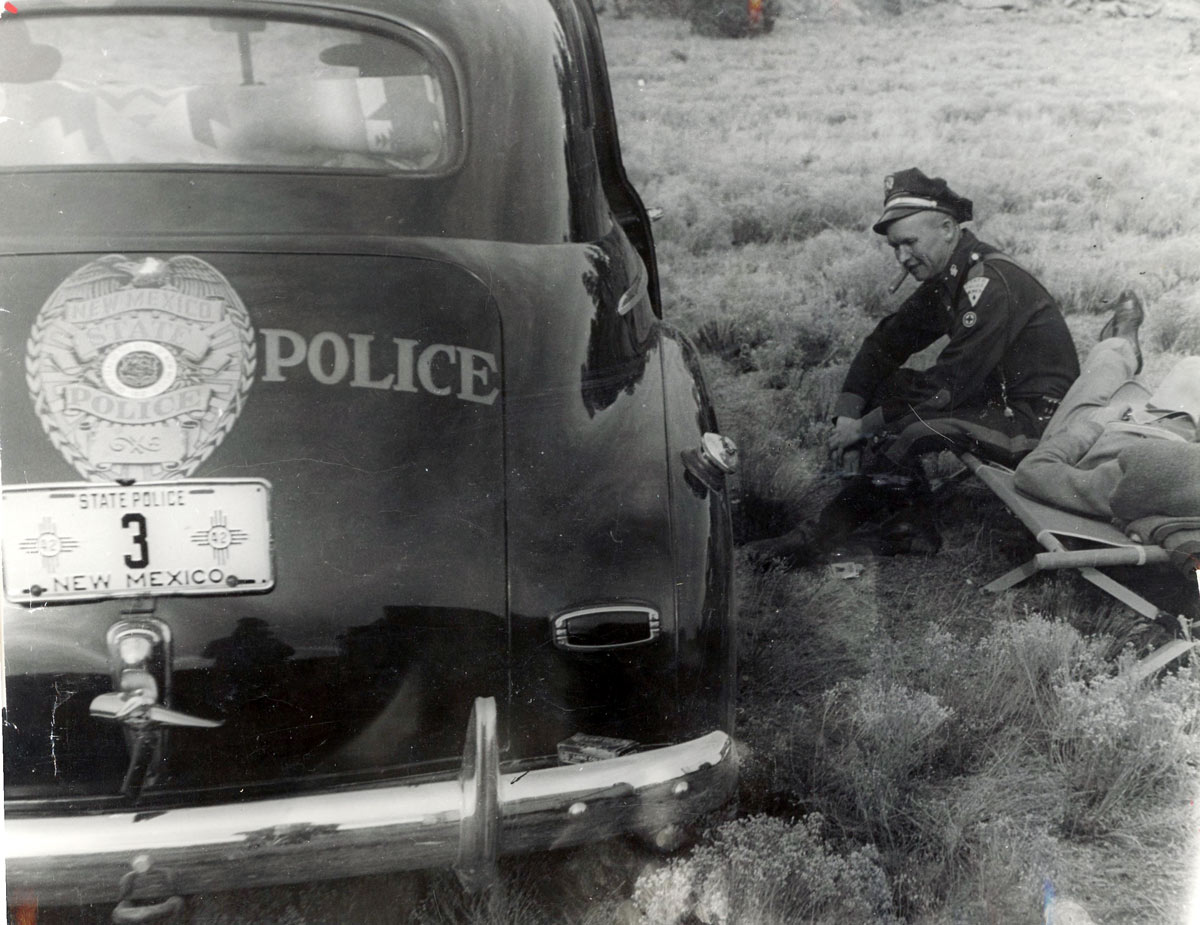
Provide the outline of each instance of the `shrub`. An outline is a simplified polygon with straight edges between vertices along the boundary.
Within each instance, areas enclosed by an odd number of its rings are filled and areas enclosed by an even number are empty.
[[[688,857],[675,859],[659,870],[638,878],[633,900],[649,924],[670,925],[686,920],[721,925],[728,923],[754,923],[758,925],[803,922],[819,925],[899,925],[891,911],[891,890],[874,850],[863,847],[839,854],[822,836],[823,819],[816,813],[793,823],[761,814],[734,820],[721,826]]]
[[[1113,676],[1066,682],[1058,686],[1058,716],[1053,732],[1053,757],[1069,788],[1061,826],[1067,834],[1099,835],[1110,831],[1156,804],[1193,773],[1200,755],[1200,688],[1190,667],[1151,686],[1134,680],[1126,671]],[[1123,657],[1123,667],[1128,667],[1131,657]]]
[[[1200,353],[1200,297],[1192,291],[1185,296],[1173,292],[1154,305],[1148,315],[1147,324],[1148,339],[1161,350],[1184,354]]]
[[[1014,903],[1028,903],[1037,893],[1044,876],[1058,876],[1054,823],[1066,790],[1047,756],[1028,749],[1017,740],[991,741],[988,755],[969,773],[938,780],[910,806],[914,829],[918,833],[912,853],[901,860],[903,875],[888,867],[895,881],[904,887],[907,909],[935,909],[943,899],[954,896],[953,908],[960,911],[965,904],[978,902],[993,910],[987,917],[965,915],[963,921],[1020,921],[1026,916],[996,915],[995,910]]]
[[[1033,748],[1044,748],[1054,724],[1059,686],[1068,681],[1090,678],[1106,670],[1104,659],[1105,640],[1086,640],[1070,624],[1034,614],[1022,619],[1001,622],[971,647],[936,629],[928,635],[915,665],[932,690],[956,712],[954,740],[960,756],[952,764],[955,770],[969,770],[971,756],[990,747],[989,737],[1001,734],[1016,736]]]
[[[616,14],[621,17],[627,17],[634,13],[644,16],[658,18],[687,18],[691,7],[691,0],[609,0],[592,0],[599,13],[611,6]]]
[[[699,325],[694,339],[700,350],[732,364],[741,372],[748,372],[754,369],[751,355],[753,348],[767,340],[767,335],[751,321],[726,315],[705,321]]]
[[[825,696],[823,720],[818,745],[812,755],[814,780],[821,782],[841,808],[840,817],[857,836],[869,837],[881,847],[904,848],[910,845],[913,833],[910,814],[912,799],[923,789],[934,758],[945,744],[948,724],[953,714],[932,694],[912,689],[891,679],[870,676],[838,684]]]
[[[511,888],[508,883],[482,894],[469,894],[458,888],[456,884],[446,883],[439,889],[435,889],[417,906],[410,918],[414,925],[544,925],[549,925],[550,919],[539,910],[529,898]]]
[[[706,364],[713,399],[720,411],[721,428],[738,443],[740,454],[741,510],[740,539],[750,539],[783,533],[806,516],[814,515],[835,486],[823,472],[827,459],[823,447],[828,428],[823,412],[817,417],[814,407],[829,401],[828,371],[812,370],[795,389],[763,391],[752,377],[732,374],[736,362],[728,364]]]
[[[693,28],[698,34],[714,36],[742,37],[760,32],[770,32],[780,11],[780,0],[763,0],[753,12],[747,0],[692,0],[690,15]]]
[[[757,599],[744,592],[743,695],[763,701],[739,726],[753,746],[744,769],[750,804],[778,810],[806,806],[819,811],[846,836],[876,844],[905,915],[930,910],[955,890],[964,904],[997,906],[1007,889],[1014,894],[1008,905],[1030,902],[1046,864],[1071,788],[1050,754],[1060,726],[1060,691],[1107,677],[1110,669],[1104,658],[1109,639],[1084,637],[1069,624],[1034,614],[998,622],[976,642],[935,626],[910,641],[888,640],[880,631],[876,610],[861,604],[879,590],[827,578],[789,582],[773,572],[754,586],[771,596]],[[864,638],[852,651],[835,634],[843,629]],[[816,612],[825,617],[816,624],[797,615]],[[986,889],[978,880],[985,871],[992,879]],[[828,683],[832,687],[821,697],[814,693]],[[860,617],[850,617],[857,600]]]

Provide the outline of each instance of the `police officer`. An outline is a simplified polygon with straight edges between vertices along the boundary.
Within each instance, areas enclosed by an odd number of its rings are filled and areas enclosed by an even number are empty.
[[[891,517],[884,528],[884,552],[935,551],[941,543],[922,503],[929,493],[918,458],[931,451],[972,449],[984,457],[1012,465],[1034,447],[1058,403],[1079,373],[1077,352],[1059,307],[1038,280],[1014,261],[961,226],[973,218],[972,202],[952,191],[943,178],[930,178],[914,167],[886,177],[884,210],[872,230],[886,236],[900,265],[921,284],[896,312],[884,318],[865,340],[852,363],[833,411],[835,427],[828,446],[835,463],[854,471],[859,451],[866,451],[863,469],[813,523],[804,524],[787,537],[755,544],[758,556],[806,561],[862,523]],[[902,367],[902,363],[943,336],[950,338],[932,367],[922,372]]]

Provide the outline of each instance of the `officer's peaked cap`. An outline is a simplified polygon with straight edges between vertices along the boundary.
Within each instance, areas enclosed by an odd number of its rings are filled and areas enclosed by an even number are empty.
[[[973,204],[970,200],[953,192],[942,177],[929,178],[918,168],[910,168],[886,176],[884,184],[885,189],[884,212],[873,226],[873,231],[882,235],[886,234],[888,225],[897,220],[921,211],[939,211],[949,215],[960,223],[970,221],[973,216]]]

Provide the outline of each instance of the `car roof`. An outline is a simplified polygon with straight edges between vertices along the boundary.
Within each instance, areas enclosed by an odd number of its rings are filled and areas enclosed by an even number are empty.
[[[40,6],[28,5],[29,15],[185,12],[202,16],[311,14],[357,28],[408,27],[441,51],[452,67],[466,113],[465,164],[437,188],[435,207],[422,190],[388,195],[412,195],[410,214],[409,232],[535,243],[561,242],[593,236],[579,225],[581,211],[571,203],[572,191],[595,180],[578,180],[569,154],[564,153],[572,116],[568,100],[578,84],[566,76],[579,54],[578,30],[587,22],[572,9],[580,0],[248,0],[236,3],[175,0],[45,0]],[[341,213],[352,214],[355,228],[371,234],[395,229],[398,202],[379,195],[373,182],[330,174],[326,180],[298,174],[295,183],[324,182],[347,202]],[[103,181],[112,194],[98,209],[119,210],[121,197],[144,195],[135,181],[110,172]],[[327,221],[322,216],[309,223],[301,202],[288,220],[304,233]],[[214,215],[211,222],[232,233],[251,220],[231,214],[227,220]],[[47,177],[62,191],[72,192],[69,172]],[[233,189],[236,174],[225,171],[224,188]],[[88,202],[106,196],[93,186]]]
[[[522,31],[521,26],[532,22],[558,19],[555,0],[401,0],[253,0],[249,2],[197,2],[193,0],[101,0],[52,0],[37,6],[29,6],[27,13],[75,11],[90,13],[106,11],[169,11],[252,15],[259,10],[268,14],[290,11],[380,18],[426,31],[453,45],[465,48],[485,44],[501,52],[507,44],[506,39]]]

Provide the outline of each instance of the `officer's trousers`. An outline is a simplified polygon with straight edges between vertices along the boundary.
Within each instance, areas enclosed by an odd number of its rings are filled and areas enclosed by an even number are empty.
[[[1035,408],[1028,402],[1010,401],[1011,414],[993,405],[956,409],[953,414],[899,417],[895,429],[884,435],[872,452],[867,453],[863,472],[851,480],[816,517],[777,539],[758,541],[756,552],[762,559],[779,558],[798,564],[811,561],[868,522],[880,524],[879,551],[886,553],[919,550],[934,552],[941,544],[931,510],[932,493],[919,460],[926,454],[943,450],[960,452],[968,449],[986,459],[1013,466],[1036,446],[1055,405],[1045,401]],[[865,410],[883,406],[892,418],[917,404],[917,396],[927,393],[921,389],[923,373],[903,368],[882,384]]]
[[[958,452],[970,450],[985,459],[1012,467],[1036,446],[1054,410],[1053,404],[1041,402],[1039,408],[1026,401],[1012,400],[1008,409],[992,404],[957,408],[952,413],[920,415],[911,409],[917,403],[905,401],[906,394],[913,394],[922,374],[916,371],[902,368],[880,386],[867,408],[882,406],[896,419],[881,442],[879,464],[884,470],[892,468],[912,469],[922,455],[943,450]]]
[[[986,459],[1013,467],[1035,447],[1053,412],[1054,403],[1042,401],[1036,409],[1029,402],[1013,401],[1008,409],[992,405],[959,408],[947,415],[922,415],[910,410],[916,401],[906,402],[906,395],[918,395],[922,373],[903,368],[882,384],[866,410],[883,405],[893,417],[907,405],[911,413],[899,418],[892,431],[884,435],[866,461],[863,473],[851,482],[822,511],[815,526],[823,544],[834,545],[864,523],[883,523],[882,542],[901,552],[907,542],[916,541],[923,547],[935,549],[941,544],[931,515],[931,492],[919,459],[924,455],[943,450],[958,452],[969,450]]]

